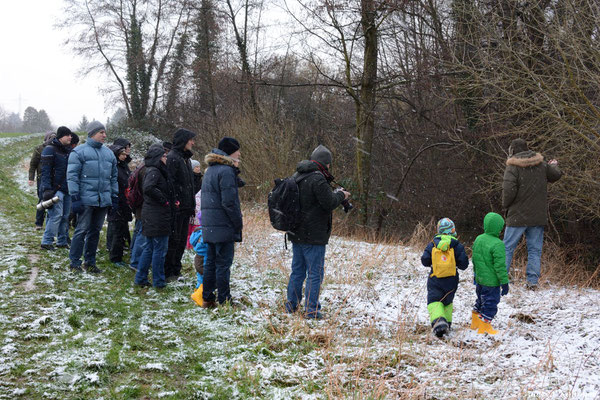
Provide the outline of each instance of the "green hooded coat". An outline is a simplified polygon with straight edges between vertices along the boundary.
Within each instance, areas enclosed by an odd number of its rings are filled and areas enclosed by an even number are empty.
[[[506,262],[505,247],[503,241],[498,237],[504,226],[504,219],[498,213],[488,213],[484,219],[484,234],[479,235],[474,242],[472,249],[472,259],[474,267],[475,280],[480,285],[492,287],[496,287],[509,282],[505,260]]]

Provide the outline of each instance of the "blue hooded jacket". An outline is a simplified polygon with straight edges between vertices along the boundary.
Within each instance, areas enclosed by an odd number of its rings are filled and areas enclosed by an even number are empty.
[[[101,143],[90,138],[86,142],[86,143],[75,148],[71,153],[68,160],[67,177],[69,192],[72,197],[80,196],[83,206],[108,207],[112,205],[112,197],[118,197],[117,162],[113,152]]]
[[[65,194],[69,194],[67,182],[67,167],[69,155],[71,151],[70,145],[63,145],[58,139],[54,138],[50,144],[44,147],[41,156],[41,184],[40,188],[41,192],[47,190],[60,191]]]

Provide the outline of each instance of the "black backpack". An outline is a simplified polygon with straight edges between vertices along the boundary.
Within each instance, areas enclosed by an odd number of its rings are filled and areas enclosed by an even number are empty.
[[[268,209],[271,224],[275,229],[288,232],[293,231],[297,228],[300,222],[300,208],[298,183],[311,174],[305,174],[294,177],[293,176],[282,179],[275,179],[275,185],[268,196]]]

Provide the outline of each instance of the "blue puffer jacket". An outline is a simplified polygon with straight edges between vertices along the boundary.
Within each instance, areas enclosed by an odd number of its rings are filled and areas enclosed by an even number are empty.
[[[238,182],[233,161],[226,153],[218,149],[214,149],[205,158],[205,162],[209,165],[203,178],[201,203],[203,234],[204,241],[208,243],[241,242],[243,224],[238,189]]]
[[[40,189],[42,193],[46,190],[60,191],[66,194],[69,194],[67,183],[67,167],[69,155],[71,151],[70,145],[64,146],[58,139],[54,138],[51,143],[44,147],[41,156],[41,184]]]
[[[112,151],[110,150],[101,143],[90,138],[86,143],[75,148],[71,153],[68,160],[67,177],[69,192],[72,197],[80,196],[83,205],[87,206],[108,207],[112,205],[111,197],[118,197],[117,165],[117,161]]]

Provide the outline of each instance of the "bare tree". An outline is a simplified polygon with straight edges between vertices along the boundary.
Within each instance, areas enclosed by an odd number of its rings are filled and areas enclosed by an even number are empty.
[[[188,5],[186,0],[175,1],[157,0],[108,0],[104,1],[82,0],[66,0],[65,19],[70,23],[61,25],[72,33],[66,44],[72,47],[76,54],[88,60],[84,73],[96,70],[105,71],[112,78],[111,93],[117,93],[126,110],[128,118],[135,123],[141,123],[145,120],[153,118],[157,110],[161,84],[165,76],[166,65],[174,46],[176,35],[187,24]]]

